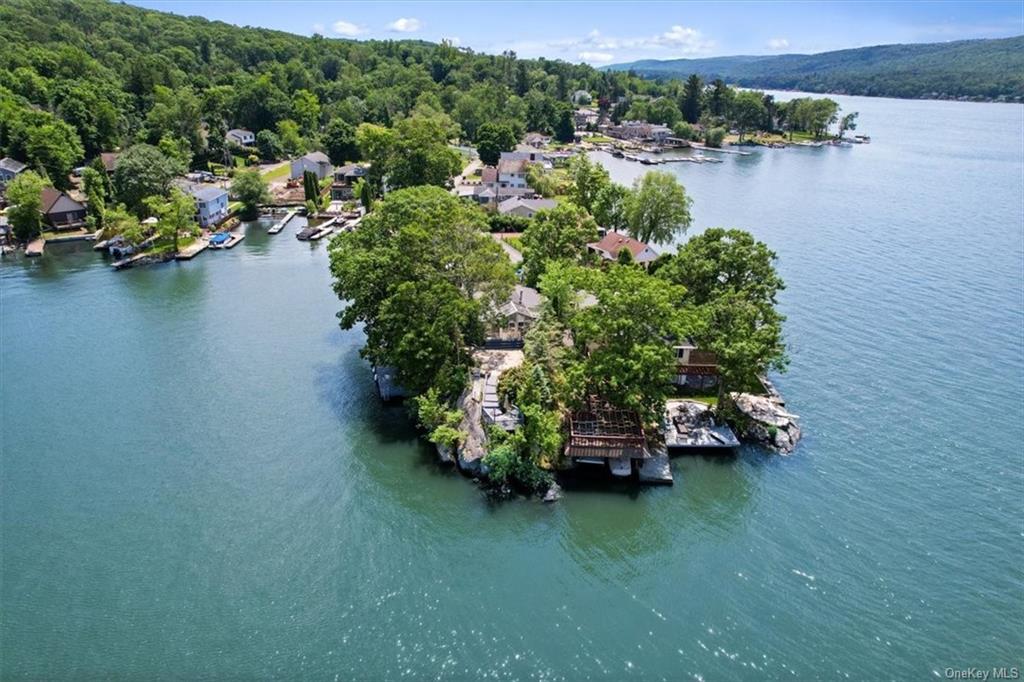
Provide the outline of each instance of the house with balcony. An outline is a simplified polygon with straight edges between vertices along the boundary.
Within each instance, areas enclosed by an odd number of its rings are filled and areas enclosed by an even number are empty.
[[[51,187],[45,187],[41,192],[41,211],[44,222],[55,230],[71,229],[79,229],[85,226],[87,213],[86,205],[74,199],[66,193]]]
[[[672,344],[676,357],[676,375],[674,383],[681,388],[698,391],[712,388],[718,385],[718,371],[717,358],[714,352],[699,349],[691,339],[685,339]]]
[[[525,159],[505,159],[499,161],[497,168],[498,178],[497,177],[499,188],[527,188],[527,169],[530,162]]]
[[[356,164],[349,164],[344,166],[339,167],[334,170],[330,192],[332,201],[342,201],[354,199],[353,188],[356,182],[361,178],[365,178],[368,172],[367,167]]]

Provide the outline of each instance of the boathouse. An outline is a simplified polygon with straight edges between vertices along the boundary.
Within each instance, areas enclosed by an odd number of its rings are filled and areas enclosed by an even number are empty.
[[[651,456],[647,448],[645,434],[638,414],[634,411],[617,408],[591,396],[585,408],[569,413],[569,438],[564,455],[578,461],[589,462],[615,459],[645,459]]]

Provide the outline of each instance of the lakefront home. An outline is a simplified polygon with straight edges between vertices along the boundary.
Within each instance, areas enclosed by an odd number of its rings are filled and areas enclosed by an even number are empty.
[[[657,253],[648,245],[621,233],[610,231],[600,241],[587,244],[588,250],[599,255],[605,260],[616,261],[621,250],[628,249],[632,256],[634,262],[646,267],[658,257]]]
[[[369,170],[364,166],[353,164],[349,164],[344,166],[339,167],[334,170],[331,188],[331,201],[348,200],[353,198],[353,187],[358,180],[365,177]]]
[[[84,226],[87,213],[85,204],[74,199],[66,193],[51,187],[44,187],[41,192],[41,211],[44,222],[55,230],[66,229],[77,229]]]
[[[189,185],[186,191],[195,199],[197,208],[196,219],[200,226],[204,228],[215,226],[227,218],[229,213],[228,208],[228,192],[222,188],[209,186]]]
[[[316,151],[290,161],[290,179],[301,179],[306,171],[313,172],[320,181],[332,175],[333,167],[328,157],[324,152]]]
[[[505,159],[499,161],[497,168],[499,187],[522,188],[528,187],[527,178],[527,169],[529,161],[522,159]]]
[[[718,372],[717,357],[715,352],[700,350],[690,338],[674,344],[677,366],[675,382],[680,387],[692,389],[706,389],[716,386],[718,382]]]
[[[492,323],[486,334],[485,346],[494,348],[501,347],[522,347],[524,334],[536,322],[540,315],[542,302],[542,297],[536,289],[521,285],[516,285],[508,301],[499,307]]]
[[[0,185],[3,185],[12,180],[27,168],[26,164],[20,162],[10,157],[5,157],[0,160]]]
[[[227,142],[242,146],[251,146],[255,145],[256,139],[255,133],[245,129],[231,129],[226,133],[225,138]]]

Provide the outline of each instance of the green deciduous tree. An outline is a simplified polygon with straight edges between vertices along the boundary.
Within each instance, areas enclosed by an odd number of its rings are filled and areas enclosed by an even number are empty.
[[[533,287],[544,273],[548,263],[552,261],[564,261],[570,263],[581,263],[585,256],[587,243],[596,241],[598,237],[598,226],[592,217],[582,208],[570,202],[563,202],[554,208],[538,212],[522,236],[524,281]]]
[[[106,196],[106,181],[105,174],[98,171],[92,167],[86,167],[82,173],[82,182],[87,201],[88,221],[92,230],[102,229],[104,225],[104,220]]]
[[[484,164],[491,165],[497,164],[501,152],[513,150],[516,146],[517,138],[511,126],[501,123],[492,123],[488,122],[481,125],[478,130],[476,138],[477,150],[481,160]]]
[[[356,144],[355,129],[351,124],[340,118],[335,118],[330,121],[324,130],[323,141],[325,149],[333,165],[342,165],[349,161],[353,161],[359,159],[359,153]]]
[[[661,171],[650,171],[634,182],[634,186],[626,205],[626,216],[631,236],[641,241],[662,244],[668,243],[685,232],[691,223],[690,207],[693,201],[686,195],[685,190],[672,173]]]
[[[271,199],[266,182],[257,169],[243,170],[236,173],[231,184],[231,193],[242,205],[242,219],[253,220],[258,214],[260,205],[268,203]]]
[[[167,197],[151,196],[145,200],[145,204],[150,213],[158,218],[157,229],[162,240],[171,244],[174,254],[179,251],[179,240],[182,235],[189,236],[198,235],[199,229],[195,220],[196,206],[194,198],[176,188],[172,188]]]
[[[578,154],[569,160],[568,172],[570,180],[569,195],[574,203],[589,212],[593,212],[596,200],[601,191],[611,184],[609,172],[599,163],[593,161],[585,154]]]
[[[611,182],[598,192],[594,200],[592,214],[599,225],[604,228],[617,231],[628,229],[628,208],[631,197],[631,193],[629,189],[619,184]]]
[[[305,153],[307,149],[306,145],[301,135],[299,126],[295,121],[288,119],[277,122],[276,133],[284,153],[289,156],[296,156]]]
[[[745,132],[761,128],[765,126],[768,113],[763,101],[762,94],[758,92],[745,90],[737,92],[731,104],[731,116],[739,132],[739,138],[742,142]]]
[[[44,180],[39,175],[32,171],[23,171],[14,178],[8,185],[6,191],[6,197],[10,205],[8,215],[14,236],[20,241],[30,241],[39,235],[41,231],[41,193],[46,184]]]
[[[116,198],[141,217],[145,208],[144,202],[147,197],[167,195],[171,180],[185,170],[178,162],[167,157],[158,148],[145,144],[139,144],[129,148],[119,156],[112,182]]]

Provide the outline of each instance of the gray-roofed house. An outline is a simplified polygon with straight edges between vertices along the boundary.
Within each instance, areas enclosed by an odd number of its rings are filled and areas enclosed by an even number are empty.
[[[228,217],[228,192],[222,188],[209,186],[191,185],[186,190],[195,199],[197,208],[196,219],[203,228],[207,228],[217,225]]]
[[[256,142],[256,135],[251,131],[244,129],[232,129],[226,132],[225,138],[227,142],[242,146],[253,146]]]
[[[548,199],[532,199],[515,196],[502,201],[498,206],[497,209],[500,214],[518,216],[528,218],[532,218],[538,211],[555,208],[558,204],[554,200]]]
[[[360,178],[364,178],[368,174],[368,169],[364,166],[356,164],[348,164],[335,169],[333,173],[333,178],[331,188],[331,198],[333,201],[342,200],[348,200],[353,198],[353,186]]]
[[[0,185],[4,184],[14,179],[18,174],[22,172],[27,168],[26,164],[20,162],[10,157],[0,158]]]
[[[516,285],[508,301],[499,307],[492,323],[487,331],[485,345],[492,348],[507,347],[522,347],[524,335],[540,316],[542,300],[541,296],[537,290],[526,286]]]
[[[84,226],[87,213],[85,204],[75,200],[66,193],[51,187],[44,187],[41,193],[41,211],[44,221],[54,229],[77,229]]]
[[[298,158],[291,160],[290,167],[290,177],[292,180],[302,178],[305,171],[310,171],[316,174],[317,178],[322,180],[332,175],[333,171],[333,167],[327,155],[319,151],[315,151]]]

